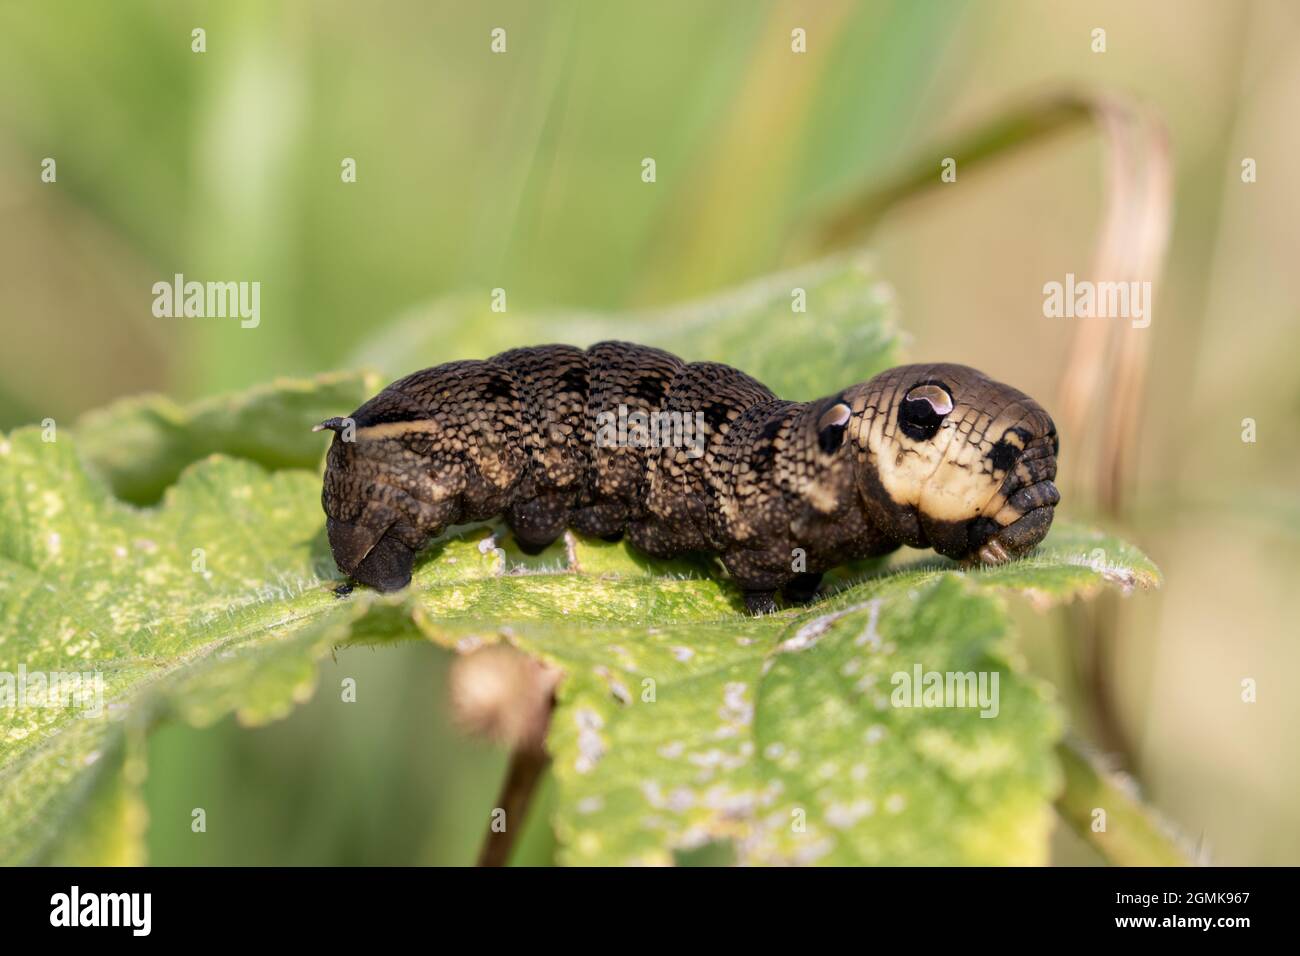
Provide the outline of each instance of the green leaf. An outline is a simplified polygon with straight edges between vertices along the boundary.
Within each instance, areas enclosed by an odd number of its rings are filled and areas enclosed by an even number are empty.
[[[249,724],[284,714],[292,701],[310,690],[316,657],[347,632],[349,613],[322,585],[321,573],[331,570],[319,540],[318,481],[302,470],[269,474],[255,463],[212,458],[186,472],[156,510],[140,510],[119,501],[81,466],[71,439],[45,443],[36,429],[23,429],[0,441],[0,671],[10,676],[10,699],[24,677],[30,699],[4,707],[0,751],[0,860],[42,859],[94,790],[101,767],[120,762],[125,726],[173,711],[202,724],[234,709]],[[74,674],[85,675],[86,696],[48,706],[33,681]]]
[[[1145,558],[1113,539],[1065,525],[1031,557],[991,571],[963,572],[942,558],[922,561],[853,585],[809,612],[746,618],[712,581],[637,580],[631,570],[613,588],[557,575],[498,590],[491,581],[454,587],[465,612],[449,611],[447,585],[415,588],[422,626],[440,644],[465,646],[466,638],[504,639],[561,667],[566,673],[549,740],[561,793],[555,823],[566,863],[671,863],[674,854],[729,840],[742,863],[1017,864],[1045,863],[1053,799],[1062,782],[1052,749],[1062,730],[1047,686],[1027,677],[1011,648],[1001,594],[1023,590],[1041,604],[1071,599],[1118,580],[1150,587],[1157,573]],[[893,675],[924,672],[998,675],[996,714],[981,718],[978,708],[904,708],[892,706]],[[590,545],[576,538],[570,543],[579,564]],[[1115,557],[1096,563],[1098,547]],[[499,623],[482,621],[493,606]]]
[[[1135,550],[1112,538],[1061,524],[1034,556],[993,571],[964,572],[937,558],[886,571],[869,562],[841,572],[836,594],[808,610],[751,618],[713,560],[655,561],[620,545],[569,536],[538,557],[527,558],[495,527],[460,528],[423,554],[408,591],[384,598],[362,588],[343,599],[323,531],[318,463],[327,441],[308,429],[324,416],[350,411],[378,382],[357,375],[274,386],[184,409],[156,399],[118,405],[50,443],[33,427],[0,439],[0,676],[88,673],[102,680],[102,713],[93,700],[0,708],[0,861],[131,862],[140,859],[142,738],[157,721],[173,717],[201,727],[231,714],[250,726],[281,717],[314,692],[319,659],[338,645],[424,635],[459,652],[502,639],[564,670],[549,740],[557,785],[554,828],[568,862],[668,862],[726,857],[742,862],[1040,862],[1046,858],[1050,807],[1062,780],[1053,749],[1062,729],[1047,688],[1025,675],[1010,646],[1003,594],[1022,591],[1041,605],[1113,584],[1129,588],[1156,584],[1156,570]],[[748,347],[741,330],[762,327],[765,336],[750,366],[797,395],[860,379],[893,359],[878,283],[861,265],[847,262],[768,280],[707,306],[662,315],[639,330],[639,318],[592,320],[589,338],[621,336],[692,343],[694,357],[734,358]],[[921,671],[998,674],[997,717],[969,708],[891,707],[892,677]],[[513,333],[528,341],[563,337],[547,320],[519,316]],[[454,322],[439,355],[398,350],[409,362],[455,358]],[[807,289],[809,315],[789,313],[790,289]]]
[[[76,426],[79,447],[107,479],[116,497],[140,505],[157,503],[164,489],[175,482],[185,466],[210,454],[224,454],[253,460],[271,469],[314,469],[321,458],[321,439],[310,430],[318,422],[358,406],[384,384],[374,374],[352,373],[322,376],[310,381],[281,380],[246,392],[181,407],[164,396],[148,395],[124,400],[83,416]]]

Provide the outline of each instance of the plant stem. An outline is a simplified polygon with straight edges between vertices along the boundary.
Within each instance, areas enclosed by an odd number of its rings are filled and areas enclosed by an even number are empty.
[[[909,163],[879,185],[869,187],[817,211],[796,230],[792,257],[816,256],[860,242],[885,214],[900,204],[930,191],[940,184],[940,161],[944,156],[960,157],[963,173],[1067,129],[1086,124],[1093,118],[1097,103],[1086,96],[1066,94],[1028,103],[947,144],[944,148],[931,150],[932,162],[923,164]]]
[[[1098,742],[1102,749],[1118,761],[1118,769],[1136,774],[1140,772],[1139,755],[1131,743],[1120,715],[1110,674],[1115,638],[1119,631],[1120,608],[1115,594],[1102,594],[1090,605],[1067,608],[1066,626],[1070,634],[1067,642],[1078,647],[1077,672]]]
[[[490,823],[481,848],[477,866],[506,866],[517,834],[522,831],[527,812],[539,782],[549,762],[549,758],[543,748],[525,742],[512,751],[506,777],[497,802],[497,809],[504,810],[504,825],[498,828],[495,819]]]
[[[1190,866],[1195,862],[1171,827],[1138,799],[1129,780],[1104,769],[1075,743],[1067,740],[1058,744],[1056,750],[1065,774],[1065,788],[1056,803],[1058,813],[1074,832],[1090,844],[1111,864],[1123,866]],[[1097,809],[1105,811],[1104,830],[1094,830],[1094,814]]]

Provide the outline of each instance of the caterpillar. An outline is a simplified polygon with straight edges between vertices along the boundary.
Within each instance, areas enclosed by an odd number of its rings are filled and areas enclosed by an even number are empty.
[[[746,373],[717,362],[688,362],[657,348],[610,340],[584,349],[557,344],[515,349],[485,360],[456,361],[413,373],[389,385],[347,417],[332,418],[315,427],[336,433],[328,452],[322,494],[328,540],[338,568],[356,581],[387,592],[407,585],[419,549],[450,526],[502,516],[522,551],[536,554],[569,529],[615,541],[625,535],[633,547],[658,558],[705,551],[717,554],[754,614],[775,610],[777,591],[794,604],[812,599],[827,569],[910,545],[970,563],[999,564],[1033,549],[1048,532],[1059,495],[1054,483],[1059,442],[1052,418],[1032,398],[965,365],[905,364],[814,402],[785,401]]]

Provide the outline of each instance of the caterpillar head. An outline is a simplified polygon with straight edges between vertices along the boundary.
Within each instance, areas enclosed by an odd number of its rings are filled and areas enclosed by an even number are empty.
[[[423,537],[418,525],[419,504],[409,486],[413,476],[420,474],[414,452],[404,446],[405,424],[359,425],[355,417],[330,419],[315,428],[336,432],[328,453],[322,493],[328,540],[338,568],[358,581],[384,591],[398,590],[410,582],[414,561]]]
[[[1029,396],[960,364],[905,365],[888,371],[844,394],[854,413],[848,427],[854,450],[858,490],[869,517],[907,545],[927,547],[952,558],[998,564],[1029,551],[1047,535],[1059,495],[1054,483],[1059,442],[1052,418]]]

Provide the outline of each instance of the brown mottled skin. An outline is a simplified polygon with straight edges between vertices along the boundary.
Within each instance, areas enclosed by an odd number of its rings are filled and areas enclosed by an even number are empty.
[[[329,452],[322,497],[331,547],[340,569],[362,583],[389,591],[406,586],[419,548],[449,526],[502,516],[522,549],[536,553],[570,528],[611,539],[626,534],[634,547],[660,558],[697,550],[718,553],[754,611],[772,610],[777,588],[793,601],[811,598],[823,572],[850,560],[888,553],[899,546],[930,547],[954,559],[998,564],[1032,549],[1046,535],[1059,496],[1054,484],[1058,443],[1052,419],[1031,398],[966,366],[947,364],[901,366],[815,402],[788,402],[739,370],[711,362],[687,363],[657,348],[608,341],[584,350],[561,344],[517,349],[486,360],[453,362],[414,373],[390,385],[348,417],[322,423],[337,433]],[[703,413],[705,453],[693,458],[686,447],[605,447],[597,441],[597,416],[624,404],[629,411]]]

